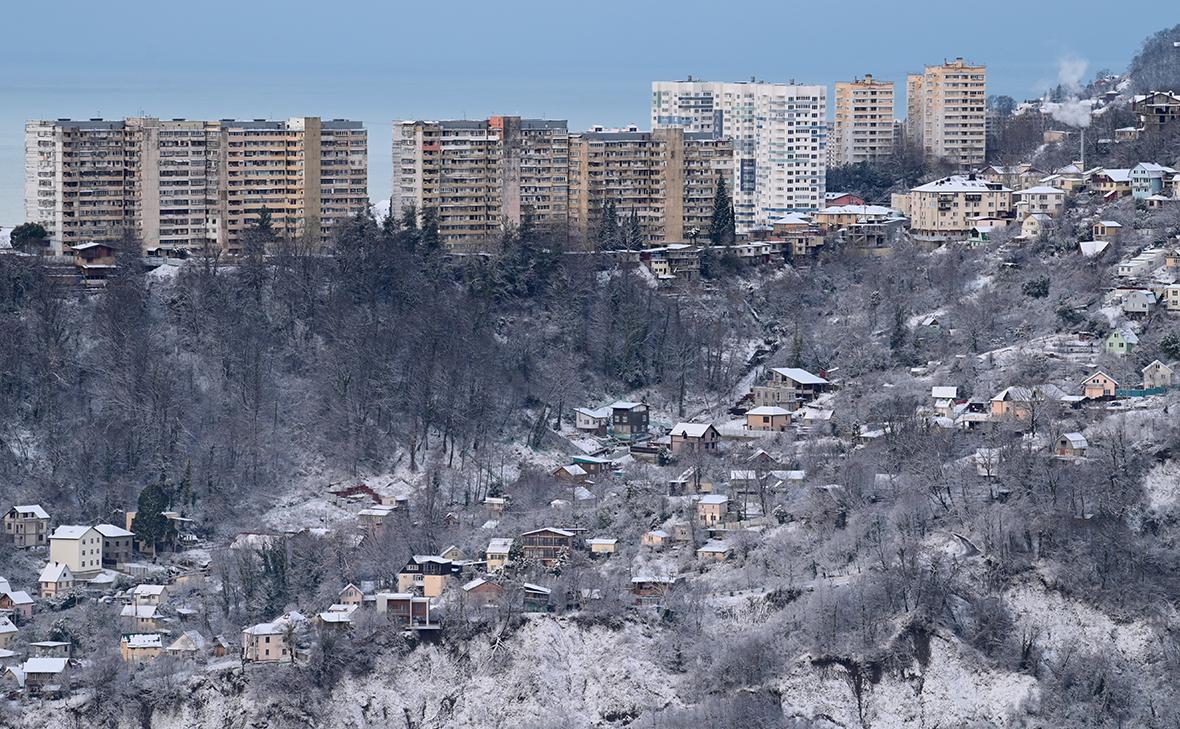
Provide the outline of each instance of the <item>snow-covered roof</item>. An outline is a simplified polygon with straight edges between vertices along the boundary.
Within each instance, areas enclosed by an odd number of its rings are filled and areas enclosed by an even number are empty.
[[[657,538],[662,539],[668,538],[670,535],[668,532],[662,529],[648,531],[646,535]]]
[[[1139,341],[1136,333],[1128,328],[1123,328],[1121,329],[1115,331],[1117,332],[1112,332],[1112,336],[1116,333],[1120,335],[1124,341],[1129,344],[1135,344]]]
[[[829,384],[827,380],[800,368],[786,367],[770,368],[783,377],[804,385],[822,385]]]
[[[1041,185],[1021,190],[1016,193],[1021,195],[1030,194],[1060,194],[1064,195],[1064,191],[1060,189],[1050,186]]]
[[[490,539],[486,552],[494,554],[507,554],[511,550],[514,539],[498,537]]]
[[[989,191],[1002,192],[1011,192],[1010,188],[981,178],[973,178],[963,175],[953,175],[913,188],[914,192],[958,193],[983,192]]]
[[[931,389],[931,397],[935,399],[948,399],[952,400],[957,398],[957,387],[953,386],[933,386]]]
[[[146,619],[155,619],[158,608],[154,605],[125,605],[121,611],[120,616],[125,618]]]
[[[142,633],[123,635],[123,641],[127,644],[128,648],[134,649],[145,648],[143,649],[158,648],[162,648],[162,636],[157,633],[152,633],[146,634]]]
[[[711,424],[689,423],[679,423],[671,429],[670,435],[695,438],[703,437],[712,426]]]
[[[202,634],[195,630],[186,630],[173,643],[168,646],[169,651],[202,650],[209,644]]]
[[[579,485],[574,488],[573,493],[575,500],[583,501],[592,500],[595,498],[594,494],[587,488]]]
[[[615,402],[608,406],[612,410],[616,409],[631,410],[639,407],[644,404],[640,402],[623,401],[621,400]]]
[[[699,497],[699,503],[709,505],[719,505],[728,503],[728,496],[716,494],[707,494]]]
[[[862,205],[848,204],[850,205],[831,206],[825,207],[816,214],[835,215],[862,215],[869,216],[902,217],[900,212],[892,208],[885,206],[868,204]]]
[[[770,220],[771,224],[790,225],[804,225],[812,222],[808,215],[800,213],[789,213],[782,216]]]
[[[1101,168],[1094,171],[1093,174],[1107,177],[1113,182],[1130,182],[1130,168],[1111,169]]]
[[[1138,171],[1146,172],[1154,175],[1175,174],[1175,170],[1169,167],[1150,162],[1142,162],[1133,167],[1131,172]]]
[[[746,481],[753,480],[757,480],[757,473],[755,470],[743,469],[741,470],[731,470],[729,476],[730,480]]]
[[[696,551],[707,553],[725,553],[731,550],[728,543],[723,540],[709,540]]]
[[[586,544],[592,546],[612,546],[618,544],[618,539],[614,538],[591,538],[586,540]]]
[[[1078,449],[1087,448],[1088,444],[1084,436],[1078,432],[1072,432],[1062,434],[1062,439],[1066,440],[1072,448]]]
[[[27,591],[10,591],[2,594],[7,595],[14,605],[23,605],[32,604],[33,600]]]
[[[37,581],[42,582],[56,583],[63,581],[68,581],[72,580],[72,575],[65,563],[53,562],[49,562],[42,570]]]
[[[536,534],[543,532],[551,532],[563,536],[570,537],[574,536],[574,533],[570,531],[553,527],[543,527],[522,533],[522,536],[526,536]]]
[[[163,594],[166,589],[166,585],[152,584],[140,584],[135,587],[132,595],[149,597],[153,596],[157,597]]]
[[[49,539],[74,540],[80,539],[90,531],[93,527],[74,525],[60,525],[49,537]]]
[[[8,635],[18,633],[18,628],[6,617],[0,617],[0,635]]]
[[[746,415],[763,416],[775,416],[788,415],[791,413],[784,408],[776,406],[760,406],[747,411]]]
[[[551,594],[551,589],[532,583],[523,583],[522,587],[525,592],[530,592],[538,594],[549,595]]]
[[[39,505],[17,505],[12,508],[23,518],[33,518],[48,519],[50,515]]]
[[[575,408],[575,412],[580,413],[592,419],[604,419],[609,418],[611,414],[611,410],[610,406],[604,406],[596,409],[586,408]]]
[[[486,579],[480,578],[476,578],[464,584],[461,589],[466,592],[476,588],[488,582]]]
[[[587,475],[587,472],[580,466],[576,464],[566,465],[559,467],[558,471],[566,474],[566,475],[578,477]]]
[[[114,525],[108,524],[100,524],[93,527],[105,538],[109,538],[130,537],[135,535],[131,532]]]
[[[26,660],[22,667],[24,674],[58,674],[64,671],[68,664],[68,659],[64,657],[34,657]]]
[[[827,421],[832,419],[834,415],[834,410],[830,409],[816,408],[809,407],[804,410],[803,420],[808,421]]]
[[[1080,241],[1078,245],[1081,253],[1084,257],[1093,257],[1100,254],[1111,244],[1107,241]]]

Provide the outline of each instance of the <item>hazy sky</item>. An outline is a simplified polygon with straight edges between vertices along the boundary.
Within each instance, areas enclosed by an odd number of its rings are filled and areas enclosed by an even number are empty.
[[[1180,11],[1165,14],[1168,3],[1128,6],[1124,13],[1098,1],[998,0],[981,12],[977,4],[937,1],[846,0],[838,3],[727,0],[662,2],[651,0],[448,2],[261,0],[144,1],[2,0],[0,49],[0,226],[23,222],[23,122],[29,118],[117,118],[141,113],[164,118],[283,118],[300,114],[361,119],[369,129],[370,191],[374,199],[387,197],[390,189],[390,120],[397,118],[480,118],[496,113],[568,119],[572,130],[602,124],[648,123],[650,81],[692,76],[714,80],[760,79],[828,84],[867,73],[899,82],[899,104],[906,72],[959,55],[988,64],[988,92],[1033,97],[1056,79],[1058,60],[1071,56],[1088,61],[1087,79],[1102,67],[1121,72],[1147,35],[1178,22]]]

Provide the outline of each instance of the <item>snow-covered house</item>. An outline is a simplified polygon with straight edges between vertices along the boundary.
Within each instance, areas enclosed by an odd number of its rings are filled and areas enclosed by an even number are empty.
[[[1113,397],[1116,393],[1119,384],[1111,377],[1103,371],[1099,370],[1082,381],[1083,397],[1087,399],[1099,399],[1107,397]]]
[[[1058,439],[1055,446],[1054,455],[1062,457],[1085,457],[1088,444],[1084,436],[1078,432],[1069,432],[1061,435]]]
[[[1131,354],[1138,343],[1138,337],[1130,328],[1123,328],[1114,330],[1104,340],[1104,350],[1109,354],[1119,356],[1123,356]]]
[[[1141,370],[1143,381],[1143,387],[1146,389],[1153,389],[1163,387],[1171,387],[1173,383],[1174,367],[1164,363],[1157,359],[1153,361]]]
[[[698,520],[705,525],[713,525],[725,521],[728,513],[729,496],[709,494],[700,497],[697,501],[696,510]]]
[[[209,649],[209,643],[200,632],[193,630],[185,630],[178,638],[168,645],[166,649],[170,654],[177,655],[186,655],[193,656],[204,652]]]
[[[42,570],[38,578],[39,592],[41,597],[48,598],[59,596],[73,589],[75,582],[73,574],[65,563],[50,561]]]
[[[151,660],[159,656],[163,650],[162,634],[157,633],[129,633],[122,636],[120,642],[120,655],[125,662],[134,662]]]
[[[720,433],[712,424],[690,423],[681,422],[674,426],[670,432],[670,449],[672,453],[699,452],[706,452],[715,450],[720,439]]]
[[[10,508],[3,516],[3,537],[5,542],[17,548],[26,548],[43,546],[47,545],[49,514],[39,505],[16,505]]]
[[[724,540],[710,540],[697,549],[696,554],[701,561],[724,561],[729,558],[731,550],[730,545]]]

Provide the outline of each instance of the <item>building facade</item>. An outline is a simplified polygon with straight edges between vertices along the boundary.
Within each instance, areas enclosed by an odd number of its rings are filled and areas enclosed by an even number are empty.
[[[1012,191],[1001,184],[971,175],[953,175],[913,188],[909,193],[893,195],[893,207],[898,209],[910,219],[911,231],[916,234],[943,237],[965,237],[977,223],[977,218],[1010,217],[1012,209]]]
[[[962,169],[984,164],[986,148],[986,66],[966,63],[961,57],[953,61],[935,66],[927,66],[922,74],[912,74],[907,77],[907,109],[906,130],[911,142],[922,149],[925,157],[932,161],[943,160]]]
[[[209,121],[137,117],[119,121],[91,120],[30,121],[26,125],[25,219],[45,225],[58,249],[96,241],[111,241],[134,234],[146,253],[181,254],[210,249],[238,250],[243,230],[255,222],[264,207],[271,212],[274,231],[281,236],[304,237],[321,244],[330,240],[344,220],[367,209],[367,132],[360,122],[302,117],[281,121]]]
[[[524,119],[507,116],[495,116],[485,120],[395,121],[393,127],[393,189],[390,213],[400,216],[413,206],[420,214],[429,207],[437,213],[440,238],[450,249],[459,250],[482,246],[499,238],[507,225],[519,226],[526,213],[536,225],[564,231],[568,224],[569,135],[565,120]]]
[[[736,83],[698,81],[691,79],[684,81],[657,81],[652,84],[651,118],[652,128],[681,127],[686,131],[710,134],[730,140],[733,146],[733,164],[729,187],[732,192],[738,233],[758,226],[769,226],[771,220],[789,212],[814,210],[822,207],[825,192],[827,91],[825,86],[758,82]]]
[[[840,82],[835,85],[833,127],[828,139],[828,161],[829,167],[868,162],[890,156],[894,149],[894,82],[876,80],[871,74],[848,82]]]

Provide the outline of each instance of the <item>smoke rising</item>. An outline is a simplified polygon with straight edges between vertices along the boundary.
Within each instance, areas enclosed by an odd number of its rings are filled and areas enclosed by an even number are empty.
[[[1042,111],[1050,115],[1054,120],[1075,128],[1084,128],[1090,126],[1093,101],[1089,99],[1078,99],[1088,64],[1084,59],[1071,56],[1058,59],[1058,82],[1070,95],[1064,102],[1052,102],[1046,98],[1042,103]]]

